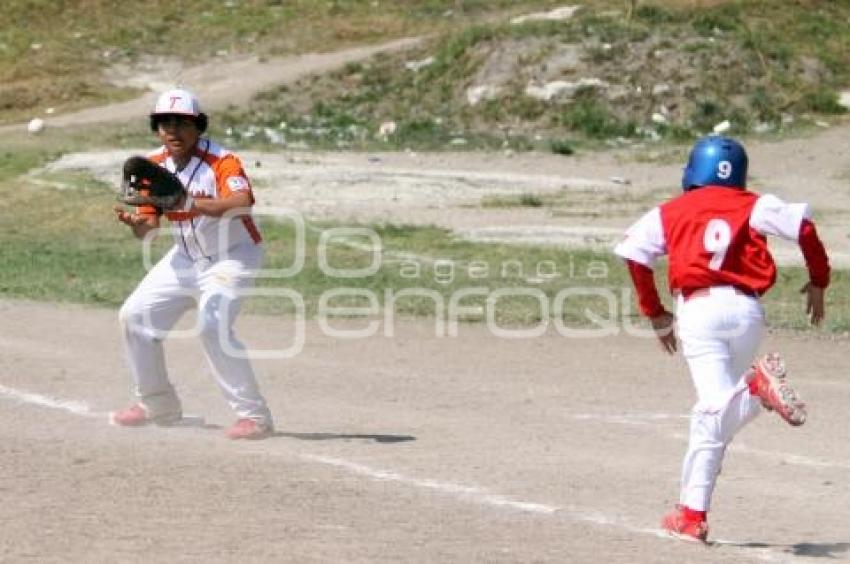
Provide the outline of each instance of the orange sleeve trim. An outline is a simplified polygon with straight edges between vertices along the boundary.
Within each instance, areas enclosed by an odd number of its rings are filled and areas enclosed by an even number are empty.
[[[237,191],[243,192],[247,191],[251,196],[251,202],[254,203],[254,197],[250,182],[239,159],[234,154],[229,154],[219,160],[213,165],[220,197],[223,199],[230,197],[235,191],[229,186],[229,180],[235,177],[243,179],[247,185],[246,189]]]

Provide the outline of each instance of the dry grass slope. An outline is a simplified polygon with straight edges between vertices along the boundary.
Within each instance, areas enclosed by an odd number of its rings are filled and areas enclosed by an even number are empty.
[[[5,0],[0,17],[0,123],[18,121],[51,107],[61,112],[128,98],[138,92],[112,86],[104,79],[104,70],[118,63],[131,63],[144,56],[170,56],[189,63],[246,52],[260,56],[329,50],[410,35],[435,32],[498,12],[520,10],[530,5],[544,5],[552,2],[463,0],[408,0],[401,2],[354,0],[336,0],[317,2],[313,0],[231,0],[219,2],[150,0],[130,6],[108,0]]]
[[[403,54],[381,56],[363,64],[353,64],[329,76],[306,79],[293,87],[265,93],[249,110],[234,113],[228,118],[239,139],[239,127],[279,128],[287,139],[311,146],[368,148],[375,144],[399,148],[437,149],[456,142],[468,147],[525,149],[543,145],[568,155],[573,141],[658,138],[689,139],[729,119],[732,134],[775,132],[845,112],[838,104],[838,92],[850,86],[850,69],[846,64],[850,35],[846,34],[850,3],[756,2],[639,2],[590,2],[569,21],[508,25],[506,19],[469,26],[443,35],[424,46]],[[563,83],[574,84],[547,98],[529,91]],[[378,135],[380,123],[391,120],[398,124],[394,135]],[[413,61],[423,65],[417,70],[409,70]]]

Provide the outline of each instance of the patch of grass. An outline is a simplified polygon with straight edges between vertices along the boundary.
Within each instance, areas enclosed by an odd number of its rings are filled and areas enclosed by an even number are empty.
[[[656,25],[675,21],[675,17],[674,14],[664,7],[652,4],[642,4],[635,10],[634,17],[651,25]]]
[[[670,198],[671,192],[665,189],[648,192],[632,192],[624,189],[613,191],[589,189],[585,190],[565,189],[555,192],[537,194],[529,193],[509,195],[489,196],[482,198],[479,205],[484,208],[546,207],[554,217],[597,216],[613,213],[620,215],[635,215]]]
[[[463,64],[467,51],[480,43],[494,39],[503,34],[503,28],[483,25],[476,25],[457,33],[449,35],[444,43],[442,42],[434,58],[434,63],[422,69],[420,81],[426,83],[432,80],[442,80],[453,77],[463,78],[471,68],[469,64]]]
[[[802,100],[805,106],[816,112],[823,114],[832,115],[843,114],[847,112],[847,109],[839,104],[839,93],[829,87],[821,85],[810,89],[803,96]]]
[[[607,106],[599,101],[592,93],[576,95],[576,101],[570,104],[568,108],[562,112],[559,118],[559,123],[571,130],[579,132],[593,139],[602,139],[616,137],[630,137],[636,135],[636,124],[627,122],[623,122],[609,110]]]
[[[672,124],[669,123],[665,124],[656,124],[655,131],[664,139],[677,143],[689,143],[693,141],[696,136],[695,131],[690,127],[674,123]]]
[[[453,297],[460,299],[458,305],[475,310],[465,319],[480,322],[490,307],[498,323],[503,325],[532,326],[541,320],[540,296],[547,305],[550,319],[559,293],[568,288],[579,294],[565,303],[562,319],[567,326],[584,327],[595,324],[586,310],[604,319],[609,317],[608,306],[613,302],[615,322],[635,314],[628,276],[620,260],[607,252],[546,247],[485,244],[458,239],[445,229],[386,224],[368,226],[380,242],[380,248],[363,247],[369,240],[363,237],[333,238],[322,248],[321,233],[340,224],[311,224],[304,241],[305,263],[301,270],[289,278],[262,278],[258,282],[259,287],[292,289],[302,297],[309,315],[316,315],[321,301],[340,288],[346,289],[331,305],[363,306],[362,291],[372,292],[378,304],[400,315],[443,316]],[[109,187],[81,174],[62,178],[70,186],[62,190],[33,185],[27,178],[6,177],[0,184],[0,297],[86,303],[118,307],[144,274],[140,244],[113,217],[114,194]],[[801,268],[782,268],[775,290],[764,301],[774,327],[803,328],[807,325],[798,291],[806,274]],[[267,249],[266,269],[291,266],[296,252],[295,233],[291,223],[264,218],[262,223]],[[850,305],[844,297],[850,289],[850,276],[838,270],[829,293],[827,330],[846,331],[850,326]],[[329,265],[338,269],[366,268],[377,255],[380,267],[370,275],[346,279],[326,272],[319,261],[320,248]],[[621,193],[572,195],[579,202],[643,202],[649,197]],[[292,313],[291,305],[282,300],[250,299],[247,310],[259,313]],[[564,195],[518,195],[517,205],[571,205]],[[171,244],[170,237],[164,235],[153,250],[161,255]],[[39,162],[45,155],[25,157]],[[658,272],[660,285],[665,272]]]
[[[733,135],[745,133],[750,124],[751,118],[744,110],[737,108],[726,103],[721,99],[710,97],[703,97],[697,103],[696,108],[691,117],[691,122],[694,129],[698,131],[707,132],[711,131],[716,124],[724,120],[729,120],[732,125],[730,132]]]
[[[240,148],[260,148],[267,149],[282,145],[292,149],[398,150],[412,148],[419,150],[488,150],[503,149],[528,150],[534,145],[525,136],[504,134],[455,127],[441,119],[425,115],[406,117],[394,121],[395,127],[391,133],[381,133],[381,123],[360,115],[351,105],[322,102],[312,107],[310,112],[301,114],[289,109],[248,116],[242,113],[224,113],[221,126],[212,130]],[[259,123],[247,126],[241,125],[247,118]]]
[[[779,124],[781,120],[781,102],[777,97],[775,92],[764,86],[758,86],[753,91],[749,98],[749,102],[755,114],[760,117],[761,121],[772,124]]]
[[[483,208],[501,208],[524,207],[541,207],[546,205],[546,200],[543,196],[531,193],[524,193],[514,196],[489,196],[482,199],[480,205]]]
[[[0,149],[0,179],[4,178],[15,177],[44,164],[48,159],[48,155],[41,151],[37,150],[5,150]]]
[[[564,139],[554,139],[550,141],[550,149],[553,153],[566,156],[573,155],[575,152],[575,147],[574,143],[570,140]]]
[[[540,207],[544,204],[541,198],[533,194],[529,193],[523,193],[520,197],[519,202],[521,206],[528,207]]]
[[[563,287],[610,286],[612,292],[623,279],[623,272],[614,272],[615,260],[609,255],[584,251],[570,252],[553,248],[536,248],[482,244],[459,240],[443,229],[394,225],[371,225],[371,229],[381,241],[382,251],[381,267],[375,274],[367,277],[341,279],[326,275],[316,262],[317,232],[313,232],[306,240],[306,260],[304,269],[290,280],[261,280],[263,286],[283,285],[298,291],[303,298],[309,314],[315,315],[322,295],[340,288],[372,292],[382,306],[391,307],[396,314],[422,316],[444,315],[450,300],[473,288],[478,289],[462,302],[463,307],[485,308],[487,299],[494,291],[534,288],[551,300]],[[500,299],[495,315],[500,324],[533,324],[540,306],[518,292]],[[292,262],[292,231],[266,224],[263,229],[269,244],[267,255],[269,265],[286,265]],[[350,246],[350,242],[339,240],[327,247],[328,262],[336,268],[359,268],[369,263],[372,257],[369,252]],[[482,321],[482,314],[469,317],[468,321]],[[335,224],[316,225],[318,232]]]
[[[488,101],[482,103],[481,113],[485,120],[492,122],[510,122],[515,119],[533,123],[545,118],[551,111],[550,106],[544,102],[527,96],[513,95],[504,99]]]
[[[706,10],[694,10],[690,23],[695,32],[703,36],[711,36],[715,35],[719,32],[732,32],[738,30],[743,17],[741,3],[728,3],[712,9]]]
[[[440,124],[430,119],[414,119],[402,121],[398,128],[397,133],[387,137],[387,142],[397,145],[403,146],[436,147],[449,142],[452,137],[451,132]]]
[[[2,198],[0,205],[0,261],[4,266],[0,271],[0,295],[50,301],[68,301],[109,305],[118,305],[142,274],[141,247],[127,240],[115,224],[111,210],[116,197],[109,188],[87,177],[64,178],[71,186],[63,190],[32,184],[25,178],[0,183]]]
[[[648,27],[632,25],[622,18],[610,15],[605,12],[590,11],[581,14],[577,21],[584,36],[603,43],[615,44],[621,42],[637,42],[646,38],[649,33]]]

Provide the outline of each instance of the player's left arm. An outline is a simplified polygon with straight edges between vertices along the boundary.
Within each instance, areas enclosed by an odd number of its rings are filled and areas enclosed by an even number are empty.
[[[220,217],[232,209],[249,208],[255,203],[251,187],[240,161],[235,155],[227,155],[218,165],[216,171],[216,180],[220,198],[212,199],[196,199],[192,210],[204,216]]]
[[[808,219],[804,219],[801,224],[798,239],[799,244],[804,257],[809,274],[810,280],[801,288],[800,292],[806,295],[806,313],[810,316],[810,320],[813,325],[820,325],[825,315],[825,291],[829,284],[831,271],[827,254],[824,246],[817,233],[814,223]]]
[[[810,280],[802,287],[801,292],[807,295],[806,313],[810,316],[811,324],[818,325],[823,320],[825,313],[824,293],[830,282],[830,268],[828,256],[824,246],[817,233],[815,225],[811,218],[810,207],[806,204],[787,203],[773,195],[767,194],[760,197],[754,206],[750,221],[751,227],[766,235],[774,235],[789,240],[796,240],[801,249],[809,275]]]

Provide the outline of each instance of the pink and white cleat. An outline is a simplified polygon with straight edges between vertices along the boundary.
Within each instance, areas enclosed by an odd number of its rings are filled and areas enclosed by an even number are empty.
[[[801,426],[806,420],[807,414],[803,403],[787,379],[785,364],[778,353],[773,352],[760,357],[755,363],[747,378],[749,389],[751,394],[760,398],[763,406],[768,410],[775,411],[787,422],[793,426]]]
[[[175,412],[153,415],[139,402],[127,408],[110,413],[110,422],[115,425],[135,427],[147,425],[152,423],[159,425],[170,425],[176,423],[182,419],[182,412],[179,411]]]
[[[240,439],[257,440],[268,438],[273,434],[273,428],[271,424],[261,421],[249,418],[241,418],[236,423],[226,430],[226,436],[231,439],[236,440]]]

